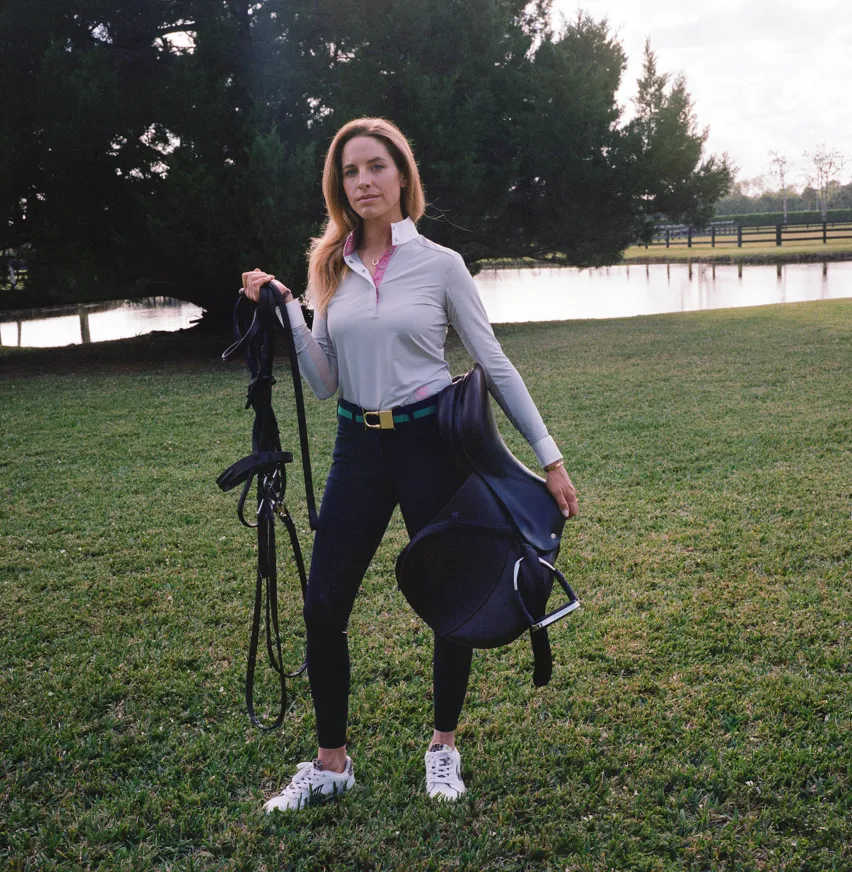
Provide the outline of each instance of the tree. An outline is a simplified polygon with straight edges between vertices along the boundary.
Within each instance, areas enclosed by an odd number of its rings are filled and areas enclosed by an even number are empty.
[[[830,196],[832,192],[832,188],[838,184],[838,176],[844,165],[844,157],[837,149],[827,149],[823,143],[812,152],[804,151],[804,157],[809,166],[808,177],[809,184],[814,186],[817,193],[819,205],[823,221],[826,221]]]
[[[550,0],[375,0],[367,17],[361,4],[331,0],[7,0],[0,16],[0,73],[5,91],[18,96],[0,122],[0,250],[26,251],[30,287],[49,301],[163,293],[197,302],[218,316],[229,312],[240,271],[257,266],[271,269],[300,292],[305,276],[305,249],[325,217],[319,183],[325,150],[339,124],[361,114],[394,119],[413,141],[431,204],[422,227],[427,236],[458,250],[473,267],[484,258],[516,255],[579,266],[614,262],[656,216],[701,222],[731,179],[728,161],[702,156],[707,131],[699,132],[685,81],[661,76],[648,46],[636,120],[624,124],[616,96],[626,64],[623,49],[604,22],[581,15],[557,31],[550,25]]]
[[[536,44],[549,42],[550,0],[534,3],[516,0],[376,0],[368,17],[359,4],[342,4],[337,0],[317,0],[302,4],[298,17],[290,15],[293,26],[287,37],[303,46],[319,46],[317,54],[303,53],[297,61],[314,105],[322,108],[311,130],[325,143],[346,119],[363,115],[380,115],[394,120],[411,140],[426,186],[430,206],[423,226],[433,240],[457,248],[470,264],[483,257],[518,254],[525,246],[508,226],[506,214],[525,149],[523,122]]]
[[[197,0],[156,0],[142,3],[68,0],[37,4],[8,0],[0,20],[0,69],[7,92],[19,95],[0,121],[0,203],[7,219],[0,226],[0,247],[25,252],[29,268],[28,292],[45,301],[97,299],[146,293],[168,293],[226,312],[241,265],[260,260],[302,270],[305,241],[320,219],[315,151],[300,85],[281,71],[280,28],[259,3],[236,0],[216,4]],[[193,51],[176,50],[167,38],[180,33],[191,36]]]
[[[786,175],[789,164],[788,157],[773,150],[769,152],[771,158],[770,162],[773,167],[779,179],[780,190],[783,200],[783,208],[784,224],[786,224],[788,219],[787,202],[788,191],[787,193]]]
[[[705,134],[694,134],[694,119],[683,83],[647,112],[648,123],[658,123],[662,136],[649,147],[623,123],[616,96],[625,66],[624,51],[607,26],[582,13],[558,32],[550,28],[550,1],[530,4],[524,0],[401,0],[378,2],[368,22],[358,7],[341,6],[336,0],[316,0],[288,36],[301,44],[327,47],[307,59],[313,101],[326,110],[314,129],[330,135],[343,119],[362,114],[383,114],[396,120],[413,141],[431,201],[426,226],[431,237],[462,252],[469,264],[488,257],[529,257],[567,264],[588,265],[614,262],[656,213],[703,214],[712,211],[712,203],[728,182],[730,169],[712,159],[700,161]],[[653,160],[677,160],[677,167],[663,187],[671,193],[650,203],[648,187],[656,170]],[[675,134],[662,154],[663,135]]]
[[[658,72],[656,58],[647,40],[645,46],[642,75],[639,80],[636,103],[636,116],[627,129],[635,142],[638,194],[645,214],[650,217],[702,226],[712,218],[716,201],[729,190],[733,180],[733,169],[726,155],[704,157],[703,152],[709,129],[699,130],[691,98],[686,88],[685,78],[679,74],[669,85],[669,76]]]
[[[106,2],[77,2],[29,3],[7,0],[0,18],[0,72],[5,92],[16,96],[6,104],[0,125],[0,199],[5,219],[0,226],[0,248],[25,249],[30,272],[29,286],[42,287],[45,297],[64,293],[78,299],[115,294],[113,281],[122,274],[122,241],[136,235],[138,215],[134,207],[139,192],[151,184],[164,129],[153,124],[163,116],[164,86],[168,71],[152,44],[183,16],[185,4],[174,3],[170,21],[161,16],[166,4],[141,4],[132,11],[110,14]]]

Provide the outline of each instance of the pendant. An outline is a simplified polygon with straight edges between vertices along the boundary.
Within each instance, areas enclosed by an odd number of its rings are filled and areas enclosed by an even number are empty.
[[[379,262],[379,258],[375,258],[371,260],[372,264],[372,265],[377,266]]]

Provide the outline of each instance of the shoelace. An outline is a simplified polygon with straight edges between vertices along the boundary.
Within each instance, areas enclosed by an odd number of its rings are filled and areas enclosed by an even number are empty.
[[[314,768],[312,760],[298,764],[296,773],[289,784],[281,791],[281,795],[294,796],[300,793],[302,787],[306,782],[309,787],[314,784],[314,774],[319,771]]]
[[[453,761],[449,752],[432,752],[429,759],[429,778],[433,781],[443,781],[445,782],[449,780]]]

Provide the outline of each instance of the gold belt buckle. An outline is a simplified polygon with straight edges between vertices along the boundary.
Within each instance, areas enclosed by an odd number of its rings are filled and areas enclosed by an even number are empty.
[[[395,429],[392,410],[388,410],[368,411],[364,410],[363,415],[365,427],[377,429]],[[378,415],[379,419],[379,423],[369,423],[368,418],[369,415]]]

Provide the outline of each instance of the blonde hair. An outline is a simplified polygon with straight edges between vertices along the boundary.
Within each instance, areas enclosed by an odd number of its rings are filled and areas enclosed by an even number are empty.
[[[312,239],[309,250],[308,287],[305,297],[309,308],[323,315],[346,271],[343,252],[347,235],[354,230],[358,243],[363,221],[349,203],[343,187],[342,154],[344,145],[357,136],[371,136],[384,144],[406,183],[401,189],[400,206],[403,215],[417,222],[425,211],[425,195],[418,170],[410,144],[396,125],[386,119],[375,117],[363,117],[352,120],[339,129],[331,143],[325,159],[322,186],[328,217],[321,236]]]

